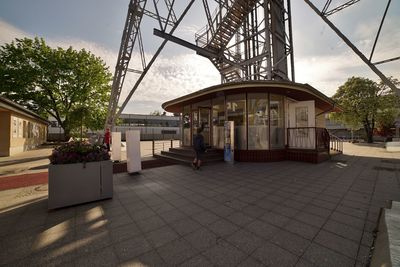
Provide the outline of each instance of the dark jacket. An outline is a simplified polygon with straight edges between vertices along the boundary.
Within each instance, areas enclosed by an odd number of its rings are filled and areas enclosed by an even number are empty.
[[[202,134],[199,134],[195,135],[195,136],[193,140],[193,146],[196,151],[199,151],[204,152],[206,149],[204,142],[204,138]]]

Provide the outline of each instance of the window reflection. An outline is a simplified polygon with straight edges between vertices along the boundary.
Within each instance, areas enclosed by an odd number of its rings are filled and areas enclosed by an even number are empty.
[[[285,137],[284,128],[284,100],[283,96],[279,95],[275,95],[271,94],[270,97],[270,142],[271,148],[283,148],[284,146],[284,135]]]
[[[191,124],[190,111],[190,105],[186,106],[184,106],[182,118],[183,122],[183,145],[185,146],[189,146],[191,145],[190,138],[190,128]]]
[[[194,136],[197,132],[197,128],[199,127],[198,118],[198,111],[197,109],[193,111],[192,112],[192,135]]]
[[[224,97],[219,97],[213,100],[212,109],[212,133],[213,135],[212,144],[214,147],[223,149],[224,147],[224,128],[225,114],[225,110]]]
[[[248,95],[248,149],[251,150],[264,149],[268,149],[268,94],[264,93],[253,93]]]
[[[247,149],[246,140],[246,100],[245,94],[239,94],[237,95],[230,95],[226,97],[226,103],[227,121],[234,121],[235,131],[235,149]]]
[[[303,128],[308,126],[308,110],[307,106],[302,106],[300,107],[296,107],[295,110],[295,118],[296,128],[301,128],[297,130],[297,134],[300,136],[307,137],[308,135],[308,129],[305,129]]]

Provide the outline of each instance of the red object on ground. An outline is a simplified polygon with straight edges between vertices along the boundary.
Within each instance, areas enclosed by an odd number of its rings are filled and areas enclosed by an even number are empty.
[[[0,177],[0,191],[3,190],[12,189],[29,186],[43,184],[47,184],[48,182],[48,172],[39,172],[41,173],[36,173],[17,175],[12,176]]]
[[[109,131],[106,131],[105,135],[104,136],[104,143],[106,144],[110,144],[111,142],[111,136]]]
[[[42,184],[48,184],[48,172],[41,172],[39,173],[35,173],[16,175],[10,176],[0,177],[0,191],[5,190],[18,188]],[[146,169],[166,166],[170,165],[174,165],[174,163],[165,162],[160,160],[154,159],[156,160],[152,160],[142,161],[142,169]],[[127,172],[126,162],[119,163],[113,163],[113,173],[118,173]]]

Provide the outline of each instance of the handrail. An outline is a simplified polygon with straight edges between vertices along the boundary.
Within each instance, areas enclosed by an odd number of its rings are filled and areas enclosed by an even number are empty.
[[[330,150],[337,151],[335,152],[343,153],[343,139],[340,138],[332,134],[330,134]]]
[[[207,24],[205,26],[195,33],[195,37],[196,43],[199,46],[204,47],[208,45],[210,41],[214,36],[212,36],[209,33],[213,27],[214,32],[216,32],[219,26],[224,19],[226,15],[227,14],[232,10],[233,6],[236,2],[234,0],[230,0],[226,2],[228,3],[216,7],[211,15],[211,25]]]
[[[180,147],[180,141],[171,139],[172,140],[154,140],[153,138],[152,143],[152,153],[153,157],[155,154],[161,154],[162,151],[166,151],[172,148]]]
[[[196,43],[198,46],[203,47],[207,46],[209,42],[212,37],[209,33],[212,27],[214,31],[218,28],[218,26],[222,22],[218,20],[218,17],[221,17],[224,9],[224,7],[220,9],[219,7],[216,7],[212,15],[211,16],[211,25],[207,24],[197,32],[195,33],[195,37]]]

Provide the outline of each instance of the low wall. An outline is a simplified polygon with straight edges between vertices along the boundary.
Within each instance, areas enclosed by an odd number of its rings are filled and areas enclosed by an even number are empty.
[[[400,141],[396,141],[398,142],[386,142],[385,147],[386,145],[386,150],[389,152],[400,152]]]

